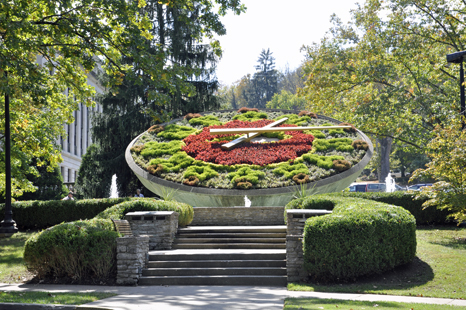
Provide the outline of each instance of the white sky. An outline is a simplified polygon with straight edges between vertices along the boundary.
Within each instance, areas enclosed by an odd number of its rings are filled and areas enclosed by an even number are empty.
[[[247,7],[247,12],[237,16],[230,12],[221,19],[227,31],[226,35],[218,37],[223,49],[223,56],[217,66],[217,76],[222,85],[230,85],[248,73],[254,74],[254,67],[262,49],[270,48],[273,57],[275,57],[276,69],[280,71],[284,70],[287,64],[293,70],[299,66],[304,59],[304,55],[299,50],[304,45],[310,45],[314,42],[318,42],[331,27],[330,16],[335,12],[345,24],[350,18],[350,10],[356,8],[356,3],[363,1],[353,0],[241,0]]]

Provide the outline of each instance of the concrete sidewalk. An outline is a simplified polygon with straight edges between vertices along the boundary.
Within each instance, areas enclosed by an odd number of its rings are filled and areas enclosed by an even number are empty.
[[[318,298],[348,300],[371,301],[375,302],[386,301],[413,303],[444,304],[445,305],[466,306],[466,300],[418,297],[398,296],[366,294],[352,294],[330,293],[286,291],[286,288],[276,287],[238,286],[142,286],[134,287],[112,286],[89,286],[67,285],[34,285],[24,284],[12,285],[0,283],[0,291],[36,291],[59,292],[107,292],[119,294],[113,297],[86,304],[87,307],[91,306],[107,308],[117,310],[143,309],[178,310],[257,310],[283,310],[284,299],[288,297],[305,298]]]

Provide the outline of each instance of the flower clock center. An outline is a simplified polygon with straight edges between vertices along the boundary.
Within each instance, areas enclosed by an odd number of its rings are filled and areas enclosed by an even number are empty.
[[[185,144],[182,150],[197,160],[223,165],[232,165],[241,164],[258,165],[262,166],[274,163],[278,163],[292,160],[310,151],[315,136],[298,131],[288,131],[265,134],[257,138],[258,142],[253,141],[243,143],[232,149],[228,150],[223,150],[221,146],[238,136],[234,134],[228,134],[212,136],[209,132],[211,128],[258,128],[263,127],[273,122],[272,120],[261,120],[252,122],[235,120],[222,125],[217,125],[206,127],[198,135],[190,135],[183,140]],[[294,127],[294,125],[281,125],[278,127]]]

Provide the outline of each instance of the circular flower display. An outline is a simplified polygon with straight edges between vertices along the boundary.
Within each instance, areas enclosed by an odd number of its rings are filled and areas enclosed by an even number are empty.
[[[345,130],[341,128],[333,128],[314,130],[287,131],[286,127],[314,127],[339,125],[335,120],[319,116],[306,110],[296,114],[281,110],[241,109],[237,111],[222,111],[188,115],[166,124],[153,126],[132,143],[130,149],[132,161],[152,176],[196,188],[213,188],[250,190],[294,186],[298,184],[315,182],[339,173],[350,168],[364,157],[367,151],[366,142],[361,141],[361,136],[354,127]],[[281,123],[275,126],[286,129],[261,134],[262,142],[241,142],[228,150],[221,146],[243,136],[238,134],[225,134],[211,135],[210,129],[260,128],[268,126],[274,122]]]
[[[297,131],[285,131],[284,134],[289,137],[277,142],[266,143],[250,142],[245,142],[234,148],[229,150],[222,150],[221,145],[229,142],[228,137],[237,136],[233,134],[223,135],[210,135],[210,128],[258,128],[263,127],[273,122],[272,120],[261,120],[253,122],[235,120],[222,125],[205,127],[200,134],[187,136],[183,141],[186,145],[181,149],[195,159],[222,165],[249,164],[263,166],[269,164],[282,162],[294,159],[301,155],[310,151],[312,147],[312,143],[314,139],[313,135]],[[293,125],[285,124],[277,127],[296,127]],[[214,142],[212,140],[220,140]]]

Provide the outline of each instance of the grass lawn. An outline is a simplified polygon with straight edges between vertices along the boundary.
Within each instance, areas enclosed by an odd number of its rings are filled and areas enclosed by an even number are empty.
[[[354,283],[324,285],[316,283],[288,283],[288,290],[307,291],[364,293],[398,295],[466,299],[466,229],[453,226],[437,227],[418,227],[417,232],[417,255],[413,262],[381,275],[374,276],[361,279]]]
[[[438,305],[434,305],[414,303],[383,302],[361,301],[336,300],[328,299],[287,298],[285,302],[284,310],[292,310],[296,309],[305,310],[329,309],[348,310],[377,309],[380,310],[422,310],[441,310],[445,309],[458,310],[464,310],[466,307],[460,306]]]
[[[25,281],[30,280],[33,276],[26,268],[23,261],[24,243],[34,232],[19,232],[8,238],[0,238],[0,283],[21,283]]]
[[[99,293],[95,292],[91,293],[60,293],[38,292],[4,292],[0,291],[0,303],[23,303],[46,304],[78,305],[79,305],[91,302],[110,297],[114,296],[117,294],[109,293]]]

